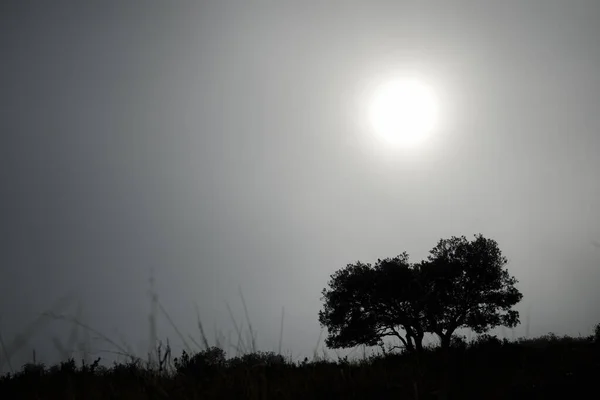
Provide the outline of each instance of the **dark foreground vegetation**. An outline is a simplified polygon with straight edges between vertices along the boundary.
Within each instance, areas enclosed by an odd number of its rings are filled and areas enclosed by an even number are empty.
[[[292,362],[278,354],[257,352],[251,323],[242,297],[251,340],[245,344],[241,332],[232,317],[240,341],[236,349],[241,356],[228,359],[219,345],[210,348],[198,316],[203,346],[194,341],[201,352],[171,359],[170,347],[152,350],[147,363],[131,356],[130,361],[107,368],[99,362],[77,364],[73,359],[48,368],[40,364],[26,364],[21,371],[0,377],[0,399],[303,399],[499,399],[598,398],[597,388],[600,381],[600,323],[592,336],[575,338],[549,335],[535,339],[501,340],[486,333],[499,326],[513,328],[519,323],[519,313],[513,308],[523,297],[505,266],[507,262],[496,242],[479,234],[472,241],[463,236],[440,240],[425,261],[411,262],[406,252],[392,258],[380,259],[374,264],[357,261],[335,272],[322,293],[323,308],[319,313],[319,322],[327,332],[326,345],[331,349],[380,346],[382,354],[355,360],[340,357],[335,361],[315,357],[312,361]],[[456,334],[462,328],[478,334],[475,340],[468,342]],[[154,310],[150,318],[150,344],[157,343]],[[437,336],[440,345],[436,347],[423,345],[425,335]],[[157,297],[152,290],[152,310],[160,309]],[[74,325],[103,335],[74,319]],[[7,363],[11,354],[0,341]],[[393,347],[388,340],[389,336],[402,344]],[[186,339],[175,329],[184,343]],[[107,343],[116,344],[105,337]]]
[[[295,363],[273,353],[257,353],[226,359],[223,350],[213,347],[192,355],[185,354],[172,360],[148,365],[134,360],[107,368],[96,362],[90,365],[82,365],[72,360],[48,368],[39,364],[26,364],[20,372],[0,377],[0,399],[118,399],[386,399],[505,399],[596,398],[600,371],[600,334],[595,336],[575,338],[550,335],[535,339],[523,339],[512,342],[483,334],[469,343],[454,335],[450,348],[425,348],[422,353],[404,352],[368,357],[354,362],[344,358],[335,361],[317,360]]]

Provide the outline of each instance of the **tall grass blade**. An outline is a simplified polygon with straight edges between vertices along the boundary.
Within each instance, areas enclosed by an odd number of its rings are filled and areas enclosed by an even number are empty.
[[[282,307],[281,320],[280,330],[279,341],[278,350],[278,354],[281,354],[282,344],[283,331],[284,323],[284,307]]]
[[[201,345],[195,340],[191,334],[188,334],[188,337],[192,342],[198,349],[200,351],[204,350],[203,349]]]
[[[1,332],[0,333],[0,344],[2,351],[4,354],[4,359],[0,357],[0,371],[1,373],[2,369],[5,359],[7,363],[11,373],[14,373],[14,370],[12,366],[10,358],[11,358],[8,352],[4,341]]]
[[[100,338],[109,344],[115,347],[120,352],[124,354],[129,354],[126,349],[121,346],[117,343],[99,331],[88,325],[80,321],[75,318],[62,315],[58,315],[48,312],[43,314],[46,316],[52,318],[56,320],[64,320],[71,323],[79,325],[80,327],[89,332],[96,334]]]
[[[209,344],[200,318],[198,305],[195,302],[195,308],[197,316],[197,323],[205,349],[209,349]]]
[[[240,327],[238,325],[233,315],[231,308],[227,302],[226,305],[228,312],[238,336],[238,344],[236,350],[238,353],[237,355],[239,355],[239,350],[237,349],[242,348],[240,347],[244,345],[242,338],[242,331]]]
[[[318,338],[317,343],[315,347],[313,352],[313,356],[314,360],[317,360],[318,356],[318,351],[319,345],[321,341],[322,335],[324,331],[324,327],[323,329],[322,327]]]
[[[256,346],[256,337],[255,332],[254,332],[250,321],[247,307],[243,294],[241,290],[241,287],[238,288],[242,302],[246,319],[246,320],[248,324],[251,341],[251,346],[252,352],[256,352],[257,351]]]
[[[51,340],[55,348],[59,354],[61,362],[62,361],[67,361],[70,357],[71,356],[70,351],[67,350],[57,336],[53,336],[52,335]]]
[[[157,304],[160,310],[167,319],[169,323],[172,327],[178,336],[181,340],[187,351],[190,353],[192,352],[191,348],[189,344],[183,335],[179,330],[173,321],[170,316],[160,302],[157,299]]]

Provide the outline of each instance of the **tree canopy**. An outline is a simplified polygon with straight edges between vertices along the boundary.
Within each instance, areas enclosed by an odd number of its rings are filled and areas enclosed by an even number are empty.
[[[517,280],[504,268],[507,262],[495,241],[478,234],[472,242],[463,236],[440,240],[423,262],[411,263],[406,252],[392,258],[380,259],[373,265],[360,262],[350,264],[331,275],[327,288],[322,291],[324,306],[319,313],[319,323],[328,330],[327,345],[332,348],[344,348],[359,345],[381,345],[385,336],[397,337],[409,351],[422,349],[422,340],[426,332],[437,334],[443,347],[449,347],[452,333],[459,328],[470,328],[479,334],[498,326],[515,327],[519,322],[519,313],[511,308],[522,299],[522,295],[515,287]]]

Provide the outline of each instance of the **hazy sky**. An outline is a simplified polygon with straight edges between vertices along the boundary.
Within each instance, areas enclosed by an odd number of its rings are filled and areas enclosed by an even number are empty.
[[[283,349],[297,356],[311,355],[319,336],[320,293],[332,272],[356,260],[370,262],[407,251],[415,261],[421,260],[440,238],[478,233],[497,240],[524,295],[521,320],[530,319],[530,333],[587,334],[600,319],[600,246],[592,244],[600,238],[600,2],[596,1],[295,1],[95,1],[1,1],[0,7],[0,333],[8,343],[55,300],[72,291],[82,303],[84,320],[110,337],[124,336],[134,349],[144,349],[148,342],[149,276],[153,268],[160,300],[182,332],[197,335],[194,302],[212,340],[215,327],[226,335],[233,330],[226,303],[240,323],[243,313],[237,287],[242,289],[261,350],[277,349],[282,306],[285,310]],[[437,91],[441,118],[427,144],[412,150],[390,149],[363,124],[370,87],[393,73],[416,73]],[[58,357],[47,332],[40,327],[30,344],[47,363]],[[158,335],[181,348],[181,342],[160,314]],[[46,329],[68,335],[65,322],[54,321]],[[74,314],[74,304],[63,312]],[[524,325],[515,334],[525,335]]]

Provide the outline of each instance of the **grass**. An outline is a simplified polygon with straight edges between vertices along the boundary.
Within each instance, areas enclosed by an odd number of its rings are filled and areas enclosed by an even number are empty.
[[[419,356],[406,353],[385,353],[367,356],[363,347],[362,356],[354,360],[339,356],[334,360],[325,352],[318,354],[324,330],[320,335],[311,360],[296,362],[281,355],[284,326],[284,309],[282,309],[278,352],[260,352],[256,345],[256,335],[244,297],[239,290],[245,318],[237,322],[228,304],[227,308],[235,330],[235,343],[225,345],[223,335],[215,334],[215,344],[211,346],[196,306],[197,323],[199,338],[184,335],[178,328],[151,287],[151,312],[149,316],[149,329],[152,346],[145,359],[134,355],[126,343],[118,343],[77,317],[69,317],[50,310],[42,314],[46,317],[67,322],[74,328],[65,344],[53,338],[54,344],[63,356],[69,354],[73,347],[89,350],[89,333],[93,334],[112,348],[105,352],[119,356],[125,361],[116,361],[110,366],[102,365],[102,358],[91,360],[88,353],[79,363],[72,357],[50,367],[33,360],[16,371],[10,359],[15,350],[7,346],[0,333],[0,360],[9,366],[10,372],[0,377],[0,398],[41,399],[49,398],[90,399],[224,399],[228,398],[245,399],[419,399],[530,399],[554,397],[577,398],[596,391],[596,377],[600,375],[600,323],[596,328],[595,334],[587,337],[573,337],[550,334],[536,338],[523,338],[509,341],[486,335],[479,336],[467,341],[466,337],[455,336],[450,352],[446,355],[433,345]],[[165,343],[157,339],[156,321],[159,313],[169,322],[184,347],[183,353],[175,357],[168,339]],[[88,343],[75,343],[79,331],[87,333]],[[14,340],[19,349],[26,347],[28,336],[22,334],[21,341]],[[235,356],[227,358],[225,348],[234,348]]]
[[[104,399],[113,398],[148,399],[178,398],[185,399],[219,399],[228,398],[251,399],[334,399],[341,398],[370,399],[431,399],[438,398],[444,373],[442,352],[437,348],[428,348],[419,359],[418,369],[413,355],[405,353],[371,356],[359,361],[349,361],[346,357],[334,361],[320,360],[293,362],[274,353],[254,352],[226,359],[223,349],[211,347],[205,350],[191,354],[184,352],[163,370],[134,359],[108,368],[95,363],[77,366],[73,359],[48,368],[41,364],[28,363],[18,372],[0,377],[0,397],[5,398],[66,398]],[[593,337],[579,338],[549,336],[529,340],[507,341],[485,336],[469,343],[459,342],[450,350],[449,398],[470,399],[529,399],[555,397],[578,398],[587,393],[594,393],[600,370],[600,345]]]

